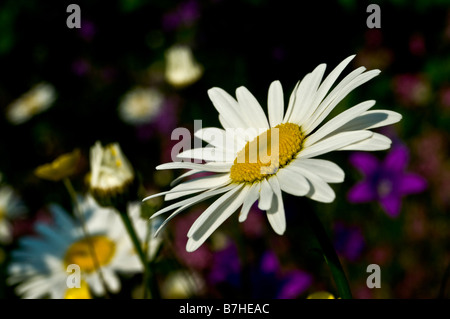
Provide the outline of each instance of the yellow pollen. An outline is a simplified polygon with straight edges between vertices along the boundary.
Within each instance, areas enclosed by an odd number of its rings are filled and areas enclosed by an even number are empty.
[[[116,247],[115,243],[106,237],[104,236],[99,235],[95,236],[91,236],[90,239],[84,238],[72,244],[67,251],[64,260],[66,267],[71,264],[77,264],[83,272],[91,273],[96,270],[97,266],[96,262],[98,262],[98,266],[103,266],[109,263],[114,255]],[[96,260],[93,259],[92,252],[93,250],[96,256]]]
[[[289,164],[301,150],[303,145],[304,135],[300,126],[292,123],[284,123],[272,128],[261,134],[253,140],[248,142],[242,150],[238,153],[230,172],[230,178],[235,183],[254,183],[275,174],[281,168]]]

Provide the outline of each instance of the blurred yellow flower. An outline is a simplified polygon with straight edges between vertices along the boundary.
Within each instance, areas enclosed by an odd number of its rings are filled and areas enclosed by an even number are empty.
[[[197,274],[193,272],[185,271],[175,271],[168,275],[168,276],[163,283],[161,289],[161,294],[164,299],[185,299],[194,297],[202,292],[205,284],[202,278]]]
[[[177,45],[168,49],[165,54],[166,60],[165,79],[166,77],[167,82],[176,87],[183,87],[191,84],[195,82],[202,76],[203,72],[203,67],[199,63],[195,61],[191,50],[189,47],[181,45]]]
[[[307,299],[335,299],[334,295],[326,291],[317,291],[319,292],[315,292],[309,295],[308,295]]]
[[[58,156],[53,162],[42,165],[38,167],[34,170],[35,175],[43,179],[54,181],[59,181],[74,174],[76,171],[80,160],[81,154],[79,149],[75,149],[74,151]]]
[[[56,98],[56,93],[55,89],[52,85],[48,83],[43,82],[34,86],[27,92],[19,98],[14,101],[7,107],[6,112],[6,116],[9,122],[16,125],[21,124],[27,121],[35,115],[44,111],[49,108]]]
[[[64,298],[65,299],[92,299],[88,284],[83,280],[81,280],[80,285],[80,287],[68,288],[65,293]]]

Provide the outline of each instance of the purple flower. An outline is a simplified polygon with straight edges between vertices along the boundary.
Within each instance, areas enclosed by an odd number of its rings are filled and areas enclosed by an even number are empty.
[[[164,15],[162,20],[163,28],[168,31],[174,30],[181,26],[185,26],[189,27],[198,19],[200,15],[198,2],[194,0],[190,0],[180,4],[176,9]]]
[[[251,286],[249,292],[252,298],[260,299],[261,298],[291,299],[295,298],[308,289],[312,282],[312,276],[302,270],[296,269],[285,272],[281,269],[277,256],[272,251],[266,251],[256,264],[252,264],[249,268],[250,278],[249,282]],[[242,280],[245,275],[242,271],[242,267],[236,246],[230,242],[226,248],[214,254],[213,265],[209,274],[209,280],[211,284],[231,288],[238,291],[247,290],[241,285],[247,280]]]
[[[239,258],[237,248],[234,244],[230,243],[223,249],[214,253],[213,260],[213,265],[209,273],[209,281],[214,285],[226,282],[231,285],[236,287],[240,285],[241,277],[240,278],[241,266],[240,260]]]
[[[406,147],[402,146],[393,147],[382,163],[376,157],[368,153],[355,153],[351,155],[350,161],[366,178],[352,187],[348,194],[348,200],[353,203],[361,203],[365,202],[378,201],[389,216],[395,218],[400,214],[402,197],[406,195],[422,192],[427,186],[426,180],[417,174],[405,172],[409,159],[409,153]]]
[[[347,225],[341,222],[336,222],[334,225],[334,245],[338,253],[346,258],[351,261],[356,261],[361,255],[365,247],[364,237],[360,228],[356,226]]]

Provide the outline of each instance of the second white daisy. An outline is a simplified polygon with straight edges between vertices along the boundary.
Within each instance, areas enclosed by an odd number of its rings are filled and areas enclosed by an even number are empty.
[[[135,273],[142,272],[143,268],[119,216],[113,209],[100,207],[92,197],[80,199],[79,206],[86,219],[86,228],[90,236],[88,241],[85,237],[80,224],[59,206],[55,205],[51,206],[51,210],[54,220],[54,225],[39,223],[34,227],[39,237],[26,237],[20,240],[18,250],[12,252],[12,261],[8,269],[9,274],[8,283],[13,285],[17,283],[16,292],[24,298],[41,298],[48,297],[52,299],[84,299],[92,297],[91,292],[98,296],[104,295],[105,291],[99,273],[100,268],[108,291],[117,293],[122,286],[117,273]],[[129,213],[139,238],[144,243],[149,225],[147,221],[140,218],[140,206],[137,202],[128,206]],[[69,287],[67,281],[74,266],[80,268],[80,275],[81,287]],[[153,257],[160,240],[151,238],[149,250],[149,257]],[[94,250],[97,258],[91,257]]]

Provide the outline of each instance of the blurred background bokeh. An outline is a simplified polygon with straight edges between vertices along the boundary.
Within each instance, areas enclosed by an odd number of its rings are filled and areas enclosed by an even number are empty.
[[[0,3],[0,218],[9,221],[11,233],[0,242],[0,299],[20,297],[6,281],[8,264],[20,238],[32,234],[34,222],[49,219],[48,204],[56,203],[71,211],[70,199],[61,183],[40,179],[33,173],[37,167],[77,148],[81,150],[81,161],[72,182],[79,193],[86,192],[86,175],[89,170],[89,149],[97,141],[104,143],[118,142],[135,170],[147,194],[167,190],[176,171],[155,171],[155,166],[171,160],[172,129],[183,126],[193,132],[195,119],[201,119],[203,127],[219,126],[217,114],[206,93],[212,87],[220,87],[232,94],[238,86],[246,86],[266,108],[268,86],[273,80],[280,80],[287,98],[297,81],[321,63],[327,63],[327,73],[348,55],[357,54],[347,71],[362,66],[383,71],[379,76],[350,94],[336,109],[337,113],[365,100],[376,99],[376,108],[396,111],[403,115],[402,121],[382,131],[394,141],[392,150],[372,152],[370,157],[350,152],[335,152],[327,156],[345,170],[345,183],[332,185],[338,197],[332,204],[317,203],[305,198],[285,197],[288,223],[286,234],[280,237],[271,230],[264,214],[254,207],[245,223],[239,224],[235,214],[194,254],[185,251],[187,229],[209,202],[195,206],[170,222],[163,234],[162,248],[155,265],[157,281],[163,298],[305,298],[318,290],[336,294],[336,288],[302,212],[313,209],[322,221],[339,254],[355,298],[424,298],[449,297],[450,231],[450,163],[449,159],[450,95],[450,1],[440,0],[329,1],[229,0],[179,0],[49,1],[5,0]],[[81,28],[67,28],[66,21],[70,14],[65,11],[71,2],[81,7]],[[368,3],[377,3],[381,10],[381,28],[367,28]],[[366,283],[370,263],[381,266],[381,288],[369,289]],[[134,297],[135,281],[124,277],[120,297]],[[382,192],[393,192],[394,202],[387,203],[378,198]],[[153,201],[153,211],[163,203]],[[368,173],[368,161],[374,165]],[[16,202],[7,204],[13,195]]]

